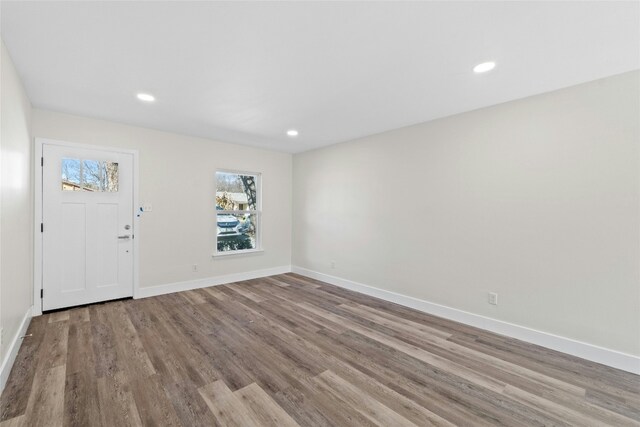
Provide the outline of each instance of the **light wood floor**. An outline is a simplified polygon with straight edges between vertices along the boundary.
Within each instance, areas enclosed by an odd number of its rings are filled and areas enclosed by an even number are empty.
[[[291,274],[144,299],[106,303],[34,317],[16,361],[0,403],[0,425],[51,426],[56,425],[101,426],[152,425],[314,426],[491,425],[525,426],[546,425],[640,425],[640,377],[425,314]]]

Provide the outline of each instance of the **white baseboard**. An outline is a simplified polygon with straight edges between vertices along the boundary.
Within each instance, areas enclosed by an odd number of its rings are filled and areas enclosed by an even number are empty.
[[[240,273],[217,276],[201,279],[166,284],[150,287],[144,287],[139,289],[135,298],[143,298],[183,291],[190,290],[248,280],[291,272],[291,265],[277,267]]]
[[[19,350],[22,343],[22,339],[21,337],[25,335],[32,317],[32,307],[29,307],[23,318],[19,328],[12,340],[7,353],[2,363],[0,370],[0,394],[4,389]]]
[[[292,271],[295,273],[358,292],[415,309],[430,314],[469,325],[575,356],[615,368],[640,375],[640,357],[624,353],[549,333],[475,314],[397,293],[373,287],[349,280],[333,276],[296,266],[292,266]]]

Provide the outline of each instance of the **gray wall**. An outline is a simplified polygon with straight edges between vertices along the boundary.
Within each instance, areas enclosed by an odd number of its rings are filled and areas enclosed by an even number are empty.
[[[140,287],[145,288],[165,284],[287,266],[291,263],[291,171],[292,159],[290,154],[263,150],[99,120],[35,109],[33,115],[33,137],[42,137],[84,144],[118,147],[138,150],[140,161],[139,192],[140,201],[153,204],[153,212],[144,213],[140,221]],[[262,241],[265,252],[213,258],[216,231],[215,210],[215,172],[216,168],[262,173],[263,195]],[[199,265],[198,272],[192,272],[192,264]]]
[[[293,264],[298,266],[492,318],[635,355],[640,355],[639,96],[639,72],[632,72],[549,93],[328,147],[294,156],[294,223]],[[499,293],[499,306],[487,304],[487,291]]]
[[[0,150],[1,166],[0,189],[1,198],[0,211],[0,325],[3,329],[3,341],[0,347],[0,360],[4,363],[10,345],[16,337],[21,323],[32,304],[32,265],[33,219],[32,208],[33,204],[32,153],[32,145],[30,137],[31,115],[31,106],[4,43],[1,43],[0,122]]]

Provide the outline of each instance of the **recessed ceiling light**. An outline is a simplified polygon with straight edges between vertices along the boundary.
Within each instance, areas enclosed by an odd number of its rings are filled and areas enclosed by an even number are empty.
[[[148,102],[152,102],[155,101],[155,97],[152,95],[145,93],[138,93],[137,96],[138,99],[142,101]]]
[[[490,71],[494,69],[496,65],[496,63],[492,61],[481,63],[472,68],[475,73],[482,73]]]
[[[287,135],[291,137],[295,137],[298,136],[299,132],[297,130],[293,129],[290,129],[286,131]]]

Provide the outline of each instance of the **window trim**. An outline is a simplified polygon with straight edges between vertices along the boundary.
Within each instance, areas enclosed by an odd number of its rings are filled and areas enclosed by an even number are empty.
[[[217,244],[216,247],[216,252],[213,253],[212,256],[217,258],[218,257],[223,257],[237,255],[247,255],[255,253],[260,253],[264,252],[264,249],[260,248],[261,249],[250,249],[242,250],[228,251],[218,252],[217,249]]]
[[[242,171],[230,169],[216,169],[214,176],[214,196],[215,226],[215,241],[214,250],[212,256],[215,257],[250,254],[264,252],[262,241],[262,172],[256,172]],[[215,196],[218,190],[218,185],[217,174],[222,173],[238,175],[243,175],[255,177],[256,185],[256,191],[257,201],[255,210],[246,209],[242,210],[216,210]],[[255,238],[255,248],[251,249],[224,251],[218,251],[217,214],[224,214],[243,215],[248,213],[257,217],[257,227]]]
[[[119,165],[118,161],[91,158],[93,159],[83,158],[63,157],[61,160],[61,191],[64,193],[84,193],[107,194],[115,194],[119,192]],[[89,183],[85,178],[86,162],[93,162],[97,164],[101,175],[103,170],[102,167],[109,163],[116,165],[117,178],[116,181],[116,189],[112,191],[107,189],[97,188],[92,188],[87,184]],[[64,173],[65,161],[78,161],[78,183],[73,182],[70,180],[64,181]],[[77,189],[65,189],[65,185],[77,186]]]

